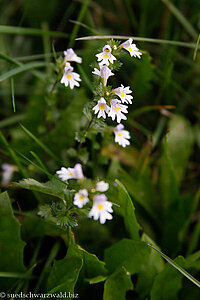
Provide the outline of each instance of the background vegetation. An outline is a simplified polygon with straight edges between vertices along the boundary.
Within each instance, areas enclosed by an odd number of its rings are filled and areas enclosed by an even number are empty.
[[[55,200],[58,186],[50,186],[49,195],[45,194],[46,187],[37,192],[37,187],[27,187],[33,192],[11,185],[1,188],[3,193],[0,197],[0,290],[7,292],[48,292],[67,291],[79,293],[79,299],[171,299],[200,299],[200,290],[196,286],[146,244],[151,243],[198,279],[200,272],[200,254],[199,247],[200,225],[199,217],[200,125],[199,87],[200,61],[197,41],[200,25],[198,1],[182,0],[133,1],[129,0],[95,1],[12,0],[1,1],[0,24],[0,56],[1,60],[0,91],[1,104],[0,139],[0,164],[7,163],[17,165],[18,171],[14,173],[13,182],[26,178],[33,178],[39,182],[44,182],[62,166],[73,166],[80,159],[85,173],[89,178],[103,177],[112,184],[115,179],[119,180],[117,186],[110,189],[109,200],[120,204],[120,208],[115,208],[114,219],[103,225],[84,217],[79,217],[79,226],[73,229],[73,236],[53,223],[41,218],[37,215],[39,205]],[[122,59],[123,65],[118,75],[110,79],[116,87],[123,83],[132,87],[134,99],[126,125],[131,134],[131,145],[124,150],[98,133],[93,139],[89,136],[79,152],[75,133],[86,127],[86,119],[83,114],[83,107],[92,100],[92,64],[99,49],[105,45],[106,40],[93,40],[75,41],[75,38],[93,35],[116,35],[140,37],[137,46],[144,52],[141,61],[124,55]],[[84,59],[82,65],[77,67],[82,79],[81,87],[70,90],[57,81],[52,43],[58,57],[70,46]],[[175,43],[171,41],[179,41],[184,44]]]

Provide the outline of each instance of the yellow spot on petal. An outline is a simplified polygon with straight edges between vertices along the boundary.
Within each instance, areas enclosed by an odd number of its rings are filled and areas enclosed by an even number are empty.
[[[115,112],[118,112],[120,110],[119,107],[116,106],[114,109]]]
[[[108,59],[109,57],[109,55],[108,54],[104,54],[103,57],[103,58]]]
[[[68,74],[67,77],[67,79],[71,79],[72,77],[72,75]]]
[[[132,48],[129,47],[128,50],[131,51],[132,51]]]
[[[123,91],[121,94],[121,97],[124,97],[125,95],[125,93]]]
[[[122,137],[122,134],[120,133],[117,134],[119,135],[117,136]]]
[[[81,200],[85,199],[84,198],[82,195],[78,198]]]
[[[99,107],[101,109],[105,109],[105,105],[104,104],[100,104]]]
[[[98,207],[99,210],[102,210],[103,209],[103,205],[101,204],[99,204]]]
[[[69,175],[72,176],[73,176],[72,172],[70,172]]]

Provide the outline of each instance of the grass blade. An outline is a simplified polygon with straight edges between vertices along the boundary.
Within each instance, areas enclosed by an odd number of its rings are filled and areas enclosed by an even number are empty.
[[[115,39],[126,40],[130,38],[131,38],[135,41],[139,41],[153,43],[162,44],[166,44],[176,46],[184,47],[189,48],[193,48],[193,50],[196,46],[196,43],[189,43],[178,41],[174,41],[161,39],[157,39],[140,37],[127,36],[113,35],[102,35],[100,36],[88,36],[84,37],[76,38],[76,40],[86,40],[105,39]],[[200,47],[199,45],[198,50]]]
[[[6,60],[7,62],[12,63],[18,66],[19,66],[23,65],[21,63],[17,61],[2,53],[0,53],[0,59]]]
[[[49,178],[49,179],[52,178],[52,174],[50,177],[49,174],[50,174],[45,166],[41,160],[38,156],[37,154],[32,151],[30,151],[30,152],[36,160],[40,165],[42,168],[44,172],[45,170],[45,172]]]
[[[21,128],[26,132],[28,136],[36,142],[48,155],[57,161],[59,161],[60,162],[56,155],[45,145],[35,136],[26,128],[21,124],[20,123]]]
[[[73,47],[74,43],[74,39],[76,38],[80,25],[81,20],[82,21],[87,9],[88,5],[90,1],[91,0],[85,0],[83,3],[77,19],[78,23],[76,23],[71,34],[69,43],[68,48]]]
[[[14,162],[17,166],[21,174],[24,178],[27,178],[27,175],[18,158],[15,153],[12,149],[3,135],[1,131],[0,132],[0,142],[6,149],[10,155],[10,156],[13,160]]]
[[[0,122],[0,128],[4,128],[6,127],[14,124],[24,120],[26,116],[25,114],[17,114],[19,115],[15,115],[5,119],[1,121]]]
[[[193,28],[193,27],[181,12],[181,11],[174,6],[169,0],[161,0],[167,7],[171,12],[183,26],[190,35],[192,38],[197,39],[198,35],[197,31]]]
[[[14,89],[14,80],[11,76],[11,94],[13,109],[13,111],[16,112],[15,100]]]
[[[199,48],[200,38],[200,34],[199,34],[196,45],[194,52],[193,59],[195,61],[197,54],[197,52]]]
[[[187,278],[194,284],[200,288],[200,282],[196,279],[184,269],[171,259],[160,251],[153,246],[149,244],[146,244],[150,247],[156,251],[169,263],[181,273]]]
[[[40,29],[36,28],[28,28],[15,26],[11,26],[1,25],[0,28],[0,33],[3,34],[11,34],[28,35],[34,35],[38,36],[45,35],[50,36],[67,38],[69,35],[65,33],[61,32],[45,30]]]
[[[28,63],[24,65],[22,65],[7,72],[0,76],[0,82],[11,77],[23,72],[31,70],[35,68],[40,68],[46,66],[46,63],[44,62],[30,62],[32,63]]]

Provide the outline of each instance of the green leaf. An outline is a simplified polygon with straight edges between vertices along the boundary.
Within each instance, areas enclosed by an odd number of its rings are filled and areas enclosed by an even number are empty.
[[[57,37],[68,37],[68,34],[56,31],[40,30],[42,29],[34,28],[30,28],[15,26],[11,26],[1,25],[0,28],[0,33],[3,34],[9,34],[32,35],[45,35]]]
[[[0,272],[21,273],[22,277],[26,269],[23,262],[23,255],[25,244],[22,240],[20,234],[20,224],[14,216],[12,210],[9,197],[6,191],[0,195]],[[16,282],[16,280],[5,278],[7,279],[0,278],[1,291],[6,290],[12,285]]]
[[[131,196],[134,197],[134,201],[136,201],[148,212],[150,216],[154,218],[154,220],[157,220],[156,213],[156,197],[151,180],[148,170],[139,176],[137,176],[137,180],[134,176],[131,176],[126,172],[123,170],[121,171],[120,172],[120,179],[122,182],[126,187]]]
[[[106,250],[105,251],[105,258],[106,266],[109,270],[111,272],[115,271],[118,267],[125,267],[131,274],[135,274],[141,271],[148,262],[150,252],[147,245],[143,242],[130,240],[128,239],[123,239]]]
[[[139,240],[140,238],[139,234],[140,226],[137,222],[135,215],[135,209],[131,199],[128,193],[122,183],[118,180],[115,181],[117,185],[115,188],[116,190],[116,195],[113,194],[113,199],[111,194],[108,198],[112,199],[113,203],[115,203],[120,206],[118,207],[114,205],[114,210],[124,218],[124,222],[126,229],[128,232],[131,238],[135,240]]]
[[[156,275],[161,272],[164,268],[164,262],[161,256],[152,249],[151,250],[147,264],[146,264],[144,269],[138,274],[138,277],[136,285],[135,290],[138,294],[140,297],[140,299],[146,299],[149,295]],[[144,233],[142,236],[141,240],[147,243],[152,243],[155,247],[159,248],[158,247],[154,242],[148,235]]]
[[[53,178],[49,181],[45,183],[41,183],[32,178],[28,178],[23,180],[18,183],[16,183],[12,186],[17,187],[19,187],[31,190],[40,192],[42,193],[51,195],[57,197],[61,199],[64,199],[64,195],[63,191],[66,187],[66,183],[60,181],[55,178]]]
[[[9,71],[0,76],[0,82],[11,77],[19,74],[23,72],[31,70],[35,68],[39,68],[47,66],[45,62],[39,62],[35,61],[37,62],[33,62],[25,64],[16,68],[12,69]]]
[[[104,288],[103,300],[125,300],[126,298],[126,292],[131,289],[133,289],[133,285],[131,279],[130,274],[124,267],[120,267],[122,268],[117,269],[113,274],[109,276],[105,283]]]
[[[171,160],[173,165],[176,178],[178,183],[180,183],[185,173],[189,157],[190,157],[192,150],[194,141],[194,137],[193,132],[191,126],[187,120],[182,117],[178,116],[174,116],[170,121],[169,124],[169,132],[167,136],[168,150],[169,156]]]
[[[102,276],[98,279],[102,281],[102,277],[103,275],[104,279],[108,272],[106,268],[105,269],[105,264],[104,262],[99,260],[97,256],[88,252],[78,245],[74,244],[72,244],[69,248],[67,254],[68,256],[72,257],[74,256],[83,259],[83,266],[82,271],[84,275],[85,279],[86,277],[89,281],[93,279],[96,281],[98,276]]]
[[[148,246],[152,248],[156,251],[170,264],[182,274],[197,286],[200,288],[200,282],[197,280],[190,274],[184,269],[182,268],[180,264],[175,261],[174,261],[171,259],[166,255],[151,245],[149,243]],[[183,260],[183,257],[180,258]]]
[[[178,295],[179,290],[180,291],[182,284],[182,280],[183,278],[181,274],[175,269],[170,265],[166,265],[164,270],[159,274],[156,276],[154,282],[151,293],[151,300],[176,300],[180,299]],[[175,259],[176,263],[180,264],[184,264],[184,259],[181,257],[179,257]]]
[[[81,268],[82,268],[83,260],[79,258],[75,257],[70,257],[66,256],[63,260],[55,261],[50,273],[47,284],[47,287],[48,293],[63,292],[68,292],[72,293],[74,292],[74,288],[78,278]]]

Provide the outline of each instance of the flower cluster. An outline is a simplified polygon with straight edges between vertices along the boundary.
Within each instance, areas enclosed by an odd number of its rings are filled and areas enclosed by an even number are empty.
[[[70,62],[75,62],[80,63],[82,62],[82,58],[77,56],[72,48],[65,50],[64,53],[65,57],[64,58],[64,66],[65,64],[63,75],[61,79],[61,83],[65,83],[63,84],[67,87],[69,84],[70,89],[73,89],[74,87],[75,86],[79,87],[80,86],[79,82],[81,81],[80,76],[78,73],[74,72],[73,71],[74,68],[71,66]]]
[[[104,224],[106,220],[111,220],[112,218],[111,212],[112,213],[113,212],[112,205],[113,205],[111,202],[107,201],[107,196],[103,193],[107,191],[109,188],[109,184],[103,181],[100,181],[96,183],[95,187],[93,187],[89,189],[83,188],[79,190],[79,191],[75,193],[73,201],[73,204],[79,208],[83,208],[86,204],[90,202],[89,198],[91,198],[93,202],[92,207],[88,215],[89,217],[93,217],[95,221],[99,219],[101,224]],[[72,168],[68,168],[62,167],[60,171],[55,172],[58,174],[59,178],[66,182],[67,180],[72,179],[76,179],[80,181],[81,183],[82,181],[83,183],[84,177],[81,164],[77,164]]]
[[[97,118],[102,118],[106,119],[106,116],[111,117],[112,121],[116,120],[119,125],[114,128],[115,142],[119,143],[123,147],[125,147],[131,143],[129,142],[130,136],[129,131],[123,130],[124,126],[121,124],[121,120],[126,120],[127,118],[126,114],[128,113],[128,105],[124,104],[132,104],[133,95],[131,95],[132,91],[129,86],[125,87],[122,83],[121,86],[114,89],[109,92],[104,93],[101,98],[97,100],[97,104],[92,108],[97,116]],[[136,46],[136,45],[132,43],[132,39],[130,39],[118,46],[114,45],[112,49],[108,44],[103,47],[102,52],[96,55],[97,59],[99,63],[99,69],[95,68],[92,72],[93,74],[98,76],[102,79],[104,87],[106,88],[107,82],[109,77],[115,75],[112,71],[113,64],[118,59],[112,54],[112,50],[118,50],[123,49],[127,50],[130,54],[132,56],[140,58],[142,54]],[[108,96],[108,99],[105,97]]]

